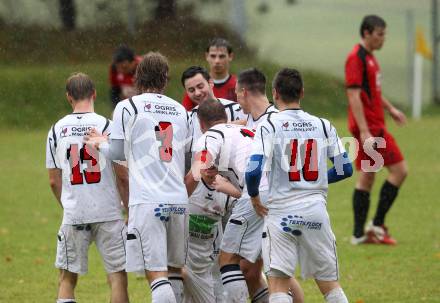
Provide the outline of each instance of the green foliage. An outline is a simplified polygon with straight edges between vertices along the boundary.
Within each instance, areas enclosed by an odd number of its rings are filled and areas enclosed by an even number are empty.
[[[65,81],[72,72],[80,71],[89,74],[95,82],[98,94],[95,111],[110,117],[112,110],[109,98],[108,71],[108,63],[84,63],[77,64],[25,65],[3,66],[0,76],[0,82],[2,86],[0,90],[0,126],[26,128],[47,128],[58,119],[71,111],[70,107],[65,98]],[[306,91],[306,96],[303,103],[305,109],[323,116],[338,116],[345,114],[346,100],[342,83],[335,79],[318,73],[305,71],[304,76]],[[183,90],[180,80],[181,74],[184,69],[193,64],[199,64],[204,65],[204,59],[191,61],[170,61],[171,73],[171,81],[168,86],[166,94],[175,99],[181,101],[183,94]],[[238,60],[233,62],[233,71],[238,72],[242,69],[256,66],[266,73],[268,79],[267,94],[271,97],[271,80],[279,67],[265,62]]]

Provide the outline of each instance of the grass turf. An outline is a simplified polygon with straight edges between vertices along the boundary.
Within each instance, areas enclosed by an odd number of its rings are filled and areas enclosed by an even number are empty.
[[[438,284],[440,268],[440,239],[438,234],[440,218],[437,203],[438,176],[440,167],[436,157],[440,152],[440,146],[433,141],[431,135],[439,132],[438,117],[430,117],[418,122],[412,122],[404,128],[396,128],[391,124],[391,130],[395,135],[409,164],[410,173],[387,219],[391,232],[400,242],[397,247],[373,246],[352,247],[348,242],[352,227],[351,196],[355,178],[330,186],[328,206],[334,231],[337,237],[341,282],[351,302],[437,302],[440,295]],[[0,210],[0,281],[2,287],[0,302],[41,302],[55,300],[57,285],[57,271],[53,266],[56,247],[56,235],[63,213],[49,190],[44,162],[46,131],[1,129],[0,167],[3,171],[0,182],[1,203]],[[80,278],[76,296],[80,302],[103,302],[108,300],[108,290],[102,265],[95,247],[91,247],[89,262],[89,274]],[[129,289],[132,302],[144,302],[148,293],[146,284],[130,274]],[[301,282],[308,302],[323,302],[313,281]],[[372,196],[370,218],[374,215],[379,187],[386,174],[380,172]],[[335,120],[341,136],[347,135],[343,118]]]

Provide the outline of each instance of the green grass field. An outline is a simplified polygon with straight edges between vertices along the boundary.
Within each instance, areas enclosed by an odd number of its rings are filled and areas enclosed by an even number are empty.
[[[57,289],[57,271],[53,266],[56,249],[56,235],[63,213],[49,190],[44,159],[47,130],[50,124],[70,111],[64,96],[64,80],[71,72],[80,70],[89,73],[95,80],[98,90],[97,111],[106,115],[111,113],[107,93],[106,75],[107,67],[105,63],[73,65],[29,65],[2,66],[0,97],[0,139],[2,143],[0,151],[0,166],[2,173],[0,179],[0,283],[1,287],[0,302],[54,302]],[[331,186],[328,206],[337,240],[342,284],[351,302],[439,302],[440,260],[440,216],[437,193],[440,167],[437,157],[440,153],[440,146],[434,141],[440,132],[440,109],[428,108],[429,114],[420,122],[411,121],[405,128],[397,128],[390,122],[390,129],[395,135],[409,163],[410,174],[387,220],[393,234],[399,241],[398,247],[369,246],[353,247],[348,243],[352,226],[351,196],[355,178]],[[305,71],[306,97],[303,104],[306,109],[334,120],[341,136],[347,136],[345,117],[345,96],[341,82],[325,75]],[[108,289],[103,268],[95,248],[91,247],[89,274],[81,278],[77,290],[78,302],[108,302]],[[149,293],[146,283],[130,275],[129,288],[132,302],[144,302]],[[173,62],[169,95],[178,99],[182,93],[179,82],[180,72],[189,62]],[[251,60],[236,62],[235,71],[248,66],[261,66],[271,80],[277,66]],[[308,302],[322,302],[320,294],[312,281],[302,282]],[[379,174],[374,190],[370,218],[373,214],[377,201],[377,194],[386,173]]]
[[[352,247],[348,242],[352,227],[351,196],[354,178],[330,187],[328,206],[333,226],[338,242],[341,282],[351,302],[439,302],[440,292],[438,283],[440,278],[440,216],[437,197],[440,168],[437,157],[440,153],[440,147],[431,137],[440,131],[437,117],[429,117],[420,122],[412,122],[404,128],[391,128],[402,148],[409,164],[410,174],[387,220],[392,233],[400,242],[397,247],[371,246]],[[57,271],[53,266],[56,247],[56,235],[63,213],[49,190],[44,160],[46,131],[22,130],[13,130],[2,128],[1,135],[0,166],[2,170],[0,181],[1,204],[0,209],[0,282],[1,287],[0,302],[51,302],[55,300],[57,285]],[[89,274],[80,279],[77,294],[78,302],[105,302],[109,296],[102,265],[97,255],[96,248],[91,247]],[[130,276],[129,289],[132,302],[144,302],[148,293],[146,283]],[[306,281],[303,285],[308,302],[323,302],[313,281]],[[384,171],[379,176],[372,196],[376,197],[380,185],[385,175]],[[344,136],[345,120],[337,119],[336,124]],[[373,197],[372,210],[377,203]]]

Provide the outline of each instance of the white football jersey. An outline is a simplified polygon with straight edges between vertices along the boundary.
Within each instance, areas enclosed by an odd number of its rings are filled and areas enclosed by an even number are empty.
[[[64,209],[63,224],[81,224],[97,222],[103,222],[122,219],[120,197],[116,185],[112,162],[106,159],[97,151],[83,143],[83,136],[93,128],[102,133],[107,132],[110,127],[110,121],[95,113],[74,113],[64,117],[53,125],[48,134],[46,153],[46,168],[58,168],[62,170],[62,186],[61,201]]]
[[[268,117],[273,113],[279,112],[278,111],[273,104],[272,104],[267,107],[265,111],[261,116],[256,119],[253,118],[251,114],[249,114],[246,123],[246,127],[253,130],[255,132],[258,126],[258,125],[267,120],[267,116]],[[267,173],[264,173],[261,178],[259,188],[260,191],[263,191],[268,190],[269,186],[269,182],[268,178]]]
[[[156,203],[185,204],[189,201],[184,181],[185,147],[188,140],[188,119],[187,112],[181,104],[165,95],[146,93],[118,102],[114,112],[114,124],[110,137],[112,139],[125,139],[125,154],[130,174],[129,181],[130,186],[129,197],[129,204]]]
[[[198,107],[200,106],[196,106],[189,114],[190,128],[190,132],[191,140],[188,151],[190,151],[194,153],[195,149],[195,145],[200,137],[202,136],[202,132],[200,126],[199,120],[197,115]],[[248,116],[244,114],[239,104],[235,102],[220,98],[216,98],[224,105],[227,117],[229,123],[230,122],[238,120],[246,120]]]
[[[294,204],[306,201],[326,200],[328,186],[327,171],[327,159],[346,152],[337,134],[336,130],[327,120],[316,117],[301,110],[288,109],[275,114],[271,114],[265,122],[261,123],[256,132],[252,150],[252,154],[260,154],[265,156],[265,170],[269,172],[269,194],[268,205],[273,208],[282,207],[288,204]]]
[[[253,131],[243,126],[232,124],[218,124],[206,131],[198,141],[195,150],[196,153],[201,153],[206,150],[213,157],[214,165],[217,167],[220,174],[226,177],[238,188],[243,189],[244,185],[244,175],[251,149],[254,135]]]
[[[253,118],[251,114],[248,114],[248,116],[246,122],[246,127],[247,127],[255,131],[260,123],[266,120],[267,116],[271,113],[275,112],[279,112],[278,111],[273,104],[270,104],[262,115],[256,119]]]
[[[213,218],[220,220],[225,213],[225,211],[232,202],[233,198],[223,193],[217,191],[213,188],[209,187],[202,179],[197,186],[195,190],[189,198],[189,204],[188,208],[190,214],[201,215],[207,215]]]

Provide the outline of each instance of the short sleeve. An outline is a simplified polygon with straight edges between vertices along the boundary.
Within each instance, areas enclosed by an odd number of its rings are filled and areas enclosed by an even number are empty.
[[[215,161],[220,157],[221,148],[224,143],[224,138],[222,134],[218,131],[214,129],[210,129],[197,141],[195,150],[197,159],[200,158],[202,162],[208,163],[209,166],[214,165]]]
[[[325,121],[323,125],[323,126],[327,128],[328,139],[327,142],[327,157],[329,158],[333,158],[337,156],[346,152],[346,151],[339,137],[338,138],[337,130],[331,125],[329,121],[325,120],[323,121]]]
[[[127,104],[126,100],[118,103],[114,111],[113,116],[113,122],[111,126],[110,139],[125,139],[125,129],[127,125],[127,123],[130,119],[133,114],[133,110],[128,109],[126,105]]]
[[[269,120],[265,120],[260,124],[255,132],[255,136],[253,141],[251,155],[262,155],[266,158],[270,157],[272,153],[274,144],[273,143],[275,132],[273,124]]]
[[[347,88],[361,88],[362,83],[363,71],[363,67],[361,59],[357,56],[356,55],[352,55],[347,58],[347,60],[345,66],[345,84]]]
[[[48,133],[46,145],[46,168],[50,169],[53,168],[59,168],[59,165],[57,165],[56,156],[56,138],[54,137],[55,133],[54,131],[54,127],[52,127],[49,131]]]
[[[232,107],[233,108],[234,116],[234,120],[246,120],[248,119],[248,115],[244,113],[241,107],[238,103],[234,103]]]

